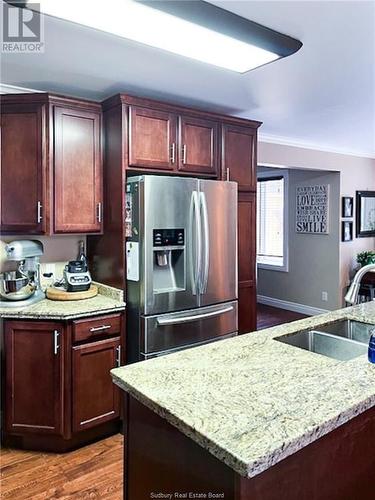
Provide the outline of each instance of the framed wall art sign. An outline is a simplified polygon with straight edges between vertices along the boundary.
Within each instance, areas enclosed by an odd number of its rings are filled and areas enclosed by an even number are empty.
[[[353,240],[353,222],[351,221],[342,221],[342,229],[341,238],[342,242],[348,242]]]
[[[356,237],[375,237],[375,191],[356,191]]]
[[[316,185],[314,186],[296,186],[296,233],[322,234],[329,234],[329,185]]]
[[[352,218],[354,213],[354,201],[353,197],[342,197],[342,217],[345,218]]]

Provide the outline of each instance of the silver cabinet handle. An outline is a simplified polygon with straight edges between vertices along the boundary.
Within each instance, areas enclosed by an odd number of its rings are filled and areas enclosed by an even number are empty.
[[[95,327],[90,328],[90,332],[92,333],[101,331],[106,330],[111,328],[111,325],[101,325],[103,326]]]
[[[193,315],[189,316],[185,316],[176,318],[157,318],[157,322],[159,326],[164,326],[185,323],[192,322],[197,320],[209,318],[217,316],[233,310],[233,306],[228,306],[226,307],[212,312]]]
[[[43,217],[42,212],[43,206],[41,202],[39,200],[37,203],[37,222],[38,224],[42,221]]]
[[[230,170],[228,167],[226,170],[226,181],[230,181]]]
[[[119,345],[116,349],[116,366],[119,367],[121,366],[121,345]]]
[[[176,145],[174,142],[173,142],[170,147],[170,153],[171,153],[170,157],[170,161],[173,165],[175,162]]]
[[[203,255],[202,278],[200,284],[200,293],[205,293],[207,290],[208,277],[209,269],[210,249],[209,242],[209,226],[208,211],[207,206],[206,197],[204,192],[200,192],[200,199],[202,210],[203,240],[204,250]]]
[[[183,144],[182,147],[182,163],[185,164],[186,164],[186,159],[187,149],[186,144]]]
[[[97,220],[100,224],[102,221],[102,203],[100,202],[98,203],[97,204]]]
[[[56,330],[55,329],[53,333],[54,335],[54,355],[57,355],[60,347],[59,343],[59,339],[60,333]]]

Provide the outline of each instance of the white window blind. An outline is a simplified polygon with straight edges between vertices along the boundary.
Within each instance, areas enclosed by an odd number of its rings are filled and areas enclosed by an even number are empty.
[[[260,264],[266,264],[272,266],[284,266],[284,177],[273,177],[269,178],[258,179],[257,186],[258,205],[257,208],[257,262]]]

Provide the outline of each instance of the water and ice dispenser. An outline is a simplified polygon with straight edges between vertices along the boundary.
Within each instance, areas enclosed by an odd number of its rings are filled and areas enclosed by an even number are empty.
[[[170,291],[176,291],[185,289],[186,260],[185,255],[185,233],[184,229],[153,229],[153,289],[155,294]]]

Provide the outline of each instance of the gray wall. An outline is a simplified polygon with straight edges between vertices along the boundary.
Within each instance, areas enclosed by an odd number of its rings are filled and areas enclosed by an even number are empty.
[[[274,167],[281,166],[288,168],[301,168],[305,170],[335,171],[340,173],[341,196],[355,196],[356,190],[375,190],[375,158],[354,156],[293,146],[259,141],[258,146],[258,163]],[[375,249],[375,237],[371,238],[354,238],[352,242],[340,242],[340,287],[341,305],[344,306],[344,295],[353,271],[357,267],[356,256],[359,252]]]
[[[295,169],[289,169],[289,222],[288,226],[289,242],[289,272],[258,269],[258,295],[270,297],[323,309],[337,309],[340,305],[339,281],[340,277],[339,252],[340,244],[340,174],[336,172],[329,172]],[[295,198],[296,186],[316,185],[317,184],[330,184],[329,209],[329,235],[320,235],[298,234],[295,231],[295,216],[296,202]],[[328,301],[322,301],[322,291],[326,291],[328,295]],[[259,167],[260,171],[267,170],[263,167]]]

